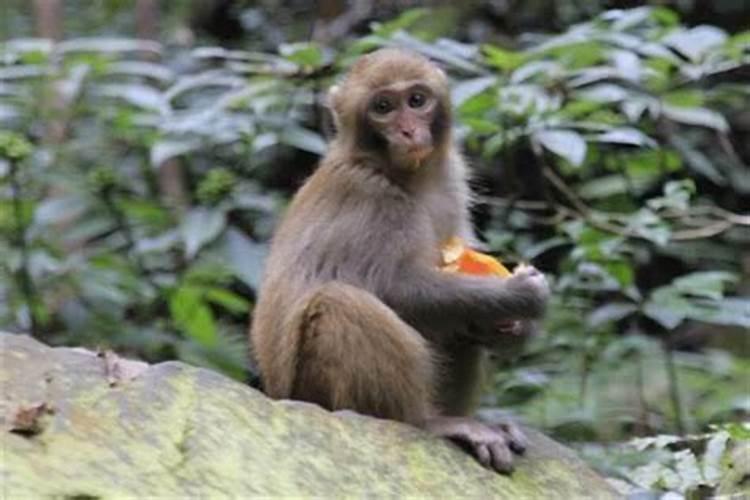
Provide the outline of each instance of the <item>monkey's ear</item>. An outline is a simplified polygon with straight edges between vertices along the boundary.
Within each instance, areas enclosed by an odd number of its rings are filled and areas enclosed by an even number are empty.
[[[340,111],[341,89],[339,85],[333,85],[330,89],[327,95],[326,101],[326,105],[329,109],[333,117],[335,127],[338,129],[340,128],[340,118],[339,113]]]

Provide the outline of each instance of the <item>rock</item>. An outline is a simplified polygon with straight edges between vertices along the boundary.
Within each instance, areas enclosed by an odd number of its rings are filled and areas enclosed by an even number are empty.
[[[222,497],[246,497],[254,495],[339,497],[343,496],[452,498],[459,497],[525,499],[572,498],[616,498],[610,487],[569,450],[536,432],[529,431],[531,445],[512,476],[502,476],[485,469],[455,445],[399,423],[356,415],[336,416],[314,405],[272,401],[261,393],[214,372],[173,361],[154,365],[123,360],[110,353],[101,355],[80,349],[50,348],[26,336],[0,333],[0,419],[1,433],[0,478],[5,498]]]

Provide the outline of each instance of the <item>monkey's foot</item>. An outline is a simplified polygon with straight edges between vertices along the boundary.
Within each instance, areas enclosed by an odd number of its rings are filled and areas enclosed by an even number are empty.
[[[513,468],[513,453],[522,454],[527,446],[527,439],[517,426],[511,423],[506,423],[495,425],[487,424],[475,419],[466,417],[435,417],[428,420],[425,425],[425,429],[438,436],[451,439],[469,450],[483,466],[490,468],[502,473],[510,473]]]

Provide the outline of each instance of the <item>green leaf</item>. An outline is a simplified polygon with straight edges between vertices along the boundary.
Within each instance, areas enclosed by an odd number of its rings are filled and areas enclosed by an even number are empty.
[[[8,158],[9,160],[20,161],[27,157],[33,152],[33,148],[30,142],[24,137],[16,133],[5,131],[0,131],[0,157]]]
[[[698,61],[704,57],[712,49],[720,46],[727,40],[728,36],[726,32],[714,26],[701,25],[690,29],[678,29],[673,32],[662,40],[662,42],[672,47],[693,61]]]
[[[582,166],[586,153],[586,143],[582,136],[576,132],[571,130],[560,130],[548,129],[535,132],[532,138],[545,148],[553,153],[562,157],[574,166]]]
[[[599,199],[611,197],[611,196],[628,192],[629,185],[626,177],[618,174],[603,176],[591,180],[580,185],[577,189],[578,194],[585,199]]]
[[[687,210],[691,197],[696,192],[695,184],[692,179],[684,179],[679,181],[671,181],[667,182],[664,188],[664,196],[647,200],[647,206],[653,210],[660,210],[666,208],[671,208],[679,210]]]
[[[205,297],[208,301],[218,305],[231,312],[237,314],[247,313],[249,311],[250,303],[247,299],[224,288],[213,287],[205,289]]]
[[[677,135],[671,135],[668,140],[670,145],[676,150],[680,152],[684,158],[686,164],[689,168],[720,186],[726,186],[727,180],[723,173],[715,166],[713,161],[705,154],[701,151],[693,146],[692,142]]]
[[[661,6],[657,6],[655,7],[651,7],[651,17],[660,24],[666,27],[676,26],[679,22],[679,16],[676,12],[669,8]]]
[[[611,262],[607,262],[604,266],[608,273],[616,279],[620,286],[624,288],[633,283],[634,277],[634,273],[631,265],[624,261],[615,261]]]
[[[415,8],[404,12],[394,20],[384,23],[373,23],[371,26],[373,33],[384,37],[389,37],[398,31],[408,29],[429,14],[431,10],[424,8]]]
[[[310,67],[316,67],[321,66],[324,62],[324,53],[320,46],[312,42],[299,42],[301,43],[284,44],[279,47],[279,52],[288,60],[297,64]]]
[[[451,96],[454,106],[459,107],[471,98],[480,94],[490,88],[498,82],[497,77],[493,76],[482,77],[465,80],[453,86],[451,93]]]
[[[495,46],[486,44],[482,46],[482,51],[488,64],[504,71],[512,71],[525,63],[526,57],[524,54],[508,50]]]
[[[236,229],[230,228],[226,232],[222,242],[222,253],[226,260],[228,266],[232,269],[236,276],[253,289],[258,290],[262,275],[263,264],[268,251],[267,245],[255,242],[246,235]]]
[[[602,83],[583,88],[575,93],[577,96],[588,101],[592,101],[600,103],[610,103],[619,102],[630,98],[631,93],[623,87],[619,85],[608,83]]]
[[[281,131],[279,135],[279,141],[286,144],[302,150],[323,156],[327,148],[327,145],[320,134],[294,124],[290,124]]]
[[[689,90],[680,90],[669,92],[663,95],[662,98],[666,104],[677,107],[686,107],[690,108],[699,107],[703,105],[705,101],[705,94],[698,90],[691,89]]]
[[[619,127],[597,135],[592,139],[598,142],[622,144],[628,145],[641,146],[656,147],[657,143],[652,139],[640,131],[636,129],[628,127]]]
[[[691,450],[687,449],[678,451],[674,454],[676,471],[679,476],[680,480],[679,490],[684,492],[692,488],[696,487],[704,482],[702,473],[695,455]]]
[[[722,132],[726,132],[730,129],[725,117],[719,113],[709,109],[700,107],[686,108],[673,106],[665,104],[662,109],[663,115],[672,120],[684,124],[700,126],[711,128]]]
[[[202,145],[201,141],[190,139],[165,139],[157,141],[151,148],[150,153],[150,163],[153,168],[158,168],[166,161],[175,157],[199,150]]]
[[[722,460],[727,449],[727,445],[729,441],[730,435],[727,431],[720,431],[712,435],[706,446],[706,450],[703,457],[703,476],[709,484],[716,484],[721,478],[723,474]]]
[[[672,281],[672,285],[677,290],[684,294],[718,300],[722,298],[726,283],[737,283],[738,277],[733,273],[721,271],[706,271],[704,272],[696,272],[681,276]]]
[[[618,302],[611,302],[599,307],[591,312],[587,318],[587,323],[590,327],[595,328],[610,322],[618,321],[637,311],[638,307],[634,303]]]
[[[213,315],[210,309],[204,300],[202,288],[185,285],[178,288],[170,297],[169,304],[171,317],[181,330],[197,342],[205,346],[212,346],[216,344],[218,335]]]
[[[190,210],[183,219],[180,230],[185,247],[185,254],[188,259],[192,259],[205,244],[215,239],[221,232],[224,228],[226,223],[226,215],[222,210],[216,209],[210,209],[202,207],[195,207]]]

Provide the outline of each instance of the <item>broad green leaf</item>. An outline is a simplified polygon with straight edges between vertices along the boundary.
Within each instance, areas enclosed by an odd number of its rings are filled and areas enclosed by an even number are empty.
[[[591,312],[587,318],[587,323],[590,327],[595,328],[607,323],[620,320],[637,311],[638,309],[637,305],[632,303],[618,302],[612,302],[599,307]]]
[[[643,310],[646,315],[659,323],[665,328],[670,330],[676,327],[689,315],[692,308],[691,303],[670,287],[662,287],[655,290],[644,306]]]
[[[174,322],[190,337],[202,345],[207,346],[215,345],[217,340],[217,332],[213,314],[203,298],[203,292],[201,288],[184,284],[171,294],[169,301],[170,314]]]
[[[679,181],[669,181],[664,188],[664,196],[647,200],[648,207],[654,210],[660,210],[666,208],[671,208],[679,210],[687,210],[691,197],[695,192],[695,184],[692,179],[686,179]]]
[[[373,23],[371,28],[374,33],[383,37],[388,37],[394,34],[398,31],[408,29],[416,23],[430,14],[430,10],[425,8],[416,8],[405,11],[395,19],[385,23]]]
[[[630,145],[639,146],[656,147],[657,143],[638,129],[627,127],[619,127],[595,136],[592,139],[598,142]]]
[[[202,145],[201,141],[193,139],[162,139],[153,144],[150,151],[150,163],[153,168],[159,168],[162,164],[168,160],[200,149]]]
[[[226,223],[226,215],[222,210],[199,207],[194,207],[187,213],[182,222],[180,230],[185,248],[185,254],[188,259],[192,259],[205,244],[215,239],[221,232],[224,228]]]
[[[498,68],[503,71],[511,71],[517,68],[525,62],[526,57],[521,53],[508,50],[492,45],[483,45],[482,50],[485,56],[486,62],[490,65]]]
[[[680,478],[679,491],[684,492],[692,488],[696,487],[704,482],[703,476],[696,457],[692,451],[688,449],[679,451],[674,454],[676,471]]]
[[[246,235],[236,229],[230,228],[225,233],[222,243],[222,253],[226,260],[227,265],[231,268],[237,277],[250,287],[256,290],[258,289],[261,281],[263,265],[268,251],[267,245],[255,242]]]
[[[533,133],[533,139],[543,146],[543,147],[557,155],[561,156],[574,166],[582,166],[586,153],[586,143],[582,136],[576,132],[571,130],[557,130],[549,129],[540,131]]]
[[[118,61],[110,63],[106,69],[107,74],[114,75],[122,75],[143,77],[155,80],[161,83],[169,83],[173,81],[175,76],[173,71],[168,66],[151,62],[141,61]]]
[[[702,300],[696,301],[696,306],[689,316],[691,318],[699,321],[727,325],[739,326],[745,328],[750,328],[750,299],[737,297],[726,297],[717,302]]]
[[[469,58],[458,55],[453,51],[448,51],[434,44],[424,42],[402,31],[398,31],[393,37],[394,42],[444,64],[449,67],[469,74],[480,75],[489,73],[482,67]]]
[[[722,465],[722,460],[726,451],[730,436],[728,432],[724,431],[720,431],[712,435],[707,444],[702,462],[702,468],[703,476],[709,484],[716,484],[721,478],[724,471]]]
[[[214,303],[233,313],[238,314],[248,313],[250,305],[248,300],[243,297],[224,288],[212,287],[205,289],[205,297],[207,301]]]
[[[100,85],[95,89],[100,95],[113,98],[121,99],[135,106],[148,111],[153,111],[166,116],[169,112],[169,106],[163,97],[161,92],[153,87],[147,85],[131,83],[132,84],[112,84]]]
[[[290,61],[300,65],[314,67],[320,66],[325,62],[323,50],[317,44],[309,42],[299,42],[301,43],[284,44],[279,47],[279,51],[284,57]]]
[[[494,76],[489,76],[487,77],[482,77],[465,80],[453,86],[451,93],[452,100],[454,107],[460,107],[464,102],[488,89],[497,83],[498,79]]]
[[[696,272],[681,276],[673,280],[672,285],[677,290],[687,295],[718,300],[722,298],[724,290],[726,284],[738,282],[738,277],[733,273],[721,271],[704,271],[702,272]]]
[[[721,132],[728,132],[729,126],[724,116],[717,112],[706,108],[695,107],[693,108],[685,108],[668,105],[664,105],[661,112],[668,118],[677,122],[692,125],[702,126],[715,129]]]
[[[728,37],[725,31],[713,26],[703,25],[688,29],[678,29],[663,39],[662,42],[672,47],[693,61],[698,61],[703,57],[712,49],[721,45],[726,41]]]
[[[78,38],[64,41],[57,44],[56,50],[61,53],[78,52],[103,52],[107,53],[130,52],[149,52],[155,54],[160,55],[163,47],[158,42],[142,39],[114,38],[97,37],[95,38]]]
[[[577,191],[580,196],[585,199],[599,199],[611,197],[611,196],[628,192],[630,186],[627,178],[619,174],[614,174],[595,178],[578,186]]]
[[[302,150],[323,156],[327,148],[327,145],[320,134],[294,124],[290,124],[289,126],[284,128],[279,134],[279,141]]]
[[[665,103],[671,106],[686,108],[684,107],[690,108],[701,107],[705,101],[705,93],[698,90],[691,89],[687,90],[680,90],[669,92],[663,95],[662,98]]]
[[[727,185],[727,180],[723,173],[715,166],[713,161],[701,151],[695,148],[691,142],[677,135],[671,135],[668,140],[670,145],[676,150],[681,153],[685,160],[686,165],[695,172],[705,177],[721,187]]]
[[[606,103],[619,102],[629,98],[632,94],[627,90],[619,85],[608,83],[603,83],[590,86],[577,91],[576,95],[580,98],[591,101]]]

